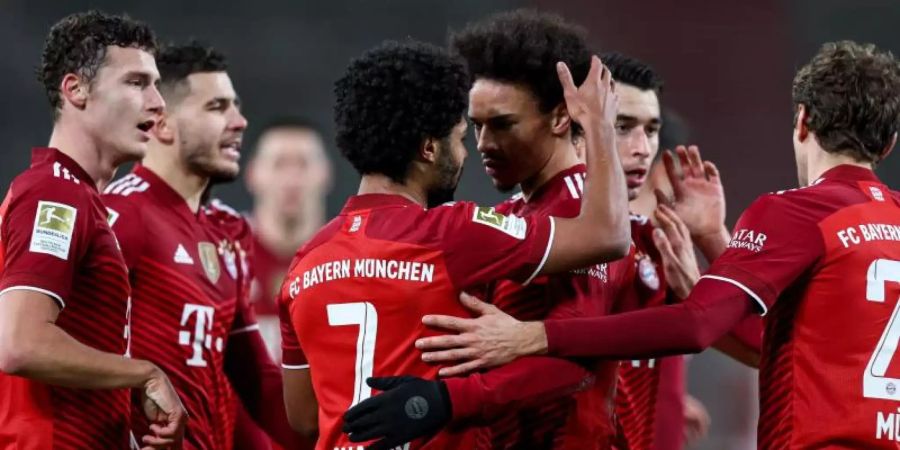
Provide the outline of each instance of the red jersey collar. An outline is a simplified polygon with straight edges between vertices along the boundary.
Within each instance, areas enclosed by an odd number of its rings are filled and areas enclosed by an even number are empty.
[[[573,174],[586,172],[586,164],[577,164],[559,172],[548,180],[533,193],[526,203],[533,203],[548,193],[548,192],[553,193],[561,189],[564,189],[564,178]]]
[[[181,214],[194,219],[201,219],[204,217],[202,205],[195,214],[188,205],[186,200],[163,179],[153,171],[140,164],[136,164],[132,172],[134,174],[148,182],[149,186],[147,192],[162,203],[173,208]]]
[[[857,166],[844,164],[831,168],[820,176],[812,185],[828,180],[857,181],[867,181],[881,183],[880,180],[874,172],[870,169]]]
[[[421,205],[403,196],[394,194],[363,194],[349,197],[340,214],[348,214],[360,210],[384,207],[397,206],[413,206],[421,208]]]
[[[78,181],[83,182],[96,192],[97,190],[95,182],[77,162],[69,156],[55,148],[49,147],[36,147],[32,149],[31,160],[31,167],[35,167],[38,165],[47,163],[58,162],[72,174]]]

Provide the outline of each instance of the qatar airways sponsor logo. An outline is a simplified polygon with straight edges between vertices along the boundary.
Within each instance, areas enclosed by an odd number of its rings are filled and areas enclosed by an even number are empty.
[[[600,264],[591,266],[586,268],[577,269],[570,271],[570,274],[575,275],[586,275],[593,278],[597,279],[604,283],[608,282],[608,264],[604,263],[605,264]]]
[[[837,231],[836,236],[845,249],[852,246],[867,242],[878,241],[900,241],[900,225],[892,224],[875,224],[870,223],[866,224],[859,224]]]
[[[289,288],[289,294],[292,298],[299,293],[301,289],[307,289],[322,283],[351,278],[376,278],[427,283],[433,282],[435,268],[434,264],[411,261],[365,258],[363,259],[346,259],[326,262],[315,266],[305,271],[299,276],[295,277]]]
[[[747,229],[740,229],[735,232],[727,248],[738,249],[743,249],[759,253],[763,249],[767,239],[767,234],[755,230]]]
[[[366,448],[361,445],[352,445],[348,446],[335,446],[333,450],[363,450]],[[409,450],[411,444],[407,443],[400,446],[394,447],[388,450]]]

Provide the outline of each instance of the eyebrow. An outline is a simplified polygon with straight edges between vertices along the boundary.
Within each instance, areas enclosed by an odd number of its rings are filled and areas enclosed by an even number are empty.
[[[640,122],[641,120],[634,116],[626,115],[622,114],[618,114],[616,118],[618,120],[628,122]],[[657,117],[653,117],[649,123],[656,125],[662,123],[661,118]]]
[[[490,116],[482,120],[482,122],[508,120],[512,119],[516,117],[516,114],[502,114]],[[469,120],[474,122],[476,119],[473,117],[469,116]]]
[[[219,96],[213,98],[206,102],[206,105],[211,105],[216,103],[223,102],[227,103],[230,102],[236,106],[240,108],[241,102],[239,97],[233,97],[235,98]]]

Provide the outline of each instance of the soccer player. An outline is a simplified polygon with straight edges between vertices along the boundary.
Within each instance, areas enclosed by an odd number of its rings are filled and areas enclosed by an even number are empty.
[[[274,359],[280,364],[280,332],[276,301],[278,292],[291,261],[296,252],[325,222],[326,198],[331,186],[331,166],[321,133],[316,125],[304,119],[287,117],[273,120],[262,128],[253,153],[250,157],[245,172],[246,187],[253,197],[253,210],[250,217],[254,240],[254,248],[250,262],[254,273],[251,289],[251,301],[256,311],[261,333]]]
[[[414,431],[425,429],[424,436],[437,430],[451,414],[445,399],[448,382],[372,378],[405,373],[428,379],[436,377],[438,368],[423,362],[412,345],[417,337],[430,334],[420,323],[423,313],[465,314],[457,299],[460,290],[501,277],[527,282],[540,274],[559,272],[623,256],[628,247],[625,184],[615,151],[612,128],[615,100],[606,68],[595,57],[577,89],[565,63],[556,65],[565,95],[565,105],[557,116],[557,125],[564,133],[574,120],[586,126],[589,182],[585,186],[585,206],[574,220],[538,214],[523,218],[463,202],[430,208],[452,198],[466,154],[463,142],[467,125],[465,118],[469,78],[463,65],[441,49],[427,44],[388,42],[353,61],[336,86],[337,145],[362,176],[359,194],[350,198],[339,216],[328,224],[298,253],[281,292],[286,399],[289,415],[298,428],[311,432],[319,429],[318,449],[357,448],[355,443],[382,437],[371,448],[387,448],[408,443]],[[364,427],[368,421],[366,407],[342,417],[348,408],[369,398],[373,389],[392,391],[379,397],[419,392],[412,402],[386,412],[404,417],[408,426],[354,430],[350,423]],[[472,448],[473,434],[452,429],[426,441],[435,448]],[[578,365],[558,360],[577,369],[571,388],[560,380],[573,377],[559,370],[542,374],[545,378],[557,377],[552,390],[575,389],[591,381]],[[521,386],[524,395],[534,396],[531,387]]]
[[[800,188],[763,195],[744,212],[727,247],[682,304],[648,309],[609,317],[521,323],[495,309],[475,320],[441,317],[443,324],[468,331],[452,339],[476,359],[469,364],[482,367],[505,363],[520,355],[536,353],[617,358],[652,357],[703,350],[750,314],[767,314],[760,367],[761,400],[758,444],[762,448],[829,448],[896,449],[900,440],[897,424],[898,376],[892,363],[900,333],[896,331],[900,274],[900,194],[882,184],[871,169],[894,149],[900,124],[900,64],[891,53],[849,41],[828,43],[796,74],[793,85],[794,120],[793,139]]]
[[[33,149],[31,167],[14,179],[0,208],[0,396],[0,449],[39,449],[128,448],[130,444],[130,388],[140,388],[144,410],[153,426],[142,439],[147,448],[179,447],[185,418],[182,404],[163,371],[149,361],[129,357],[129,314],[132,306],[127,272],[97,190],[110,180],[119,164],[142,157],[147,147],[149,132],[165,105],[156,87],[158,74],[154,59],[156,44],[152,29],[130,18],[93,11],[68,15],[52,27],[45,43],[39,76],[53,108],[54,124],[48,147]]]
[[[194,448],[231,450],[236,416],[232,385],[251,416],[285,445],[299,437],[290,429],[281,403],[282,391],[279,370],[270,360],[248,302],[249,278],[246,253],[252,246],[248,224],[240,215],[215,201],[205,206],[201,201],[211,182],[231,181],[238,177],[241,139],[248,122],[240,112],[240,103],[227,72],[227,62],[221,53],[197,43],[162,48],[157,59],[161,77],[161,90],[168,109],[152,131],[148,152],[133,172],[107,186],[103,199],[111,213],[110,221],[119,241],[132,284],[133,354],[154,361],[171,375],[172,382],[184,400],[189,416],[185,442]]]

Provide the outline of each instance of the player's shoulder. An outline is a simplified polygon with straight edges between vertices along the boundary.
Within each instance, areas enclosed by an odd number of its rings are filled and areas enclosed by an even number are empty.
[[[60,171],[49,164],[40,164],[27,169],[14,178],[10,185],[10,206],[23,202],[35,201],[60,202],[76,208],[90,206],[99,198],[97,193],[86,183],[67,172]]]
[[[151,181],[133,172],[113,181],[103,190],[103,199],[115,199],[126,198],[132,201],[138,201],[145,198],[147,192],[151,185]]]
[[[788,220],[793,219],[812,222],[816,222],[840,209],[865,200],[864,195],[857,189],[841,183],[820,180],[808,186],[804,187],[776,191],[761,195],[747,209],[756,213],[764,213],[770,217],[780,217]]]
[[[213,226],[223,231],[228,235],[238,239],[248,239],[252,237],[252,229],[246,217],[235,209],[217,198],[214,198],[202,206],[202,212]]]

